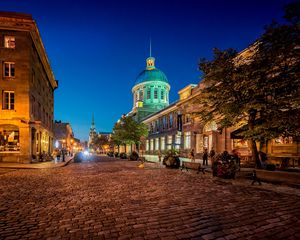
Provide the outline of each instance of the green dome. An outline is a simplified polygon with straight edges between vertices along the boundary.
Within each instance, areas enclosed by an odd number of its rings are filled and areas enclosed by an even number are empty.
[[[168,83],[168,81],[166,75],[160,70],[156,68],[152,69],[146,69],[144,70],[137,76],[135,85],[145,82],[152,81],[159,81],[163,82]]]

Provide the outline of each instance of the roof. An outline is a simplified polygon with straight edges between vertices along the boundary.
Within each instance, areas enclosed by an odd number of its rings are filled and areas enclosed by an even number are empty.
[[[168,81],[166,75],[160,70],[156,68],[152,69],[146,69],[141,72],[137,77],[136,80],[135,85],[145,82],[152,81],[159,81],[163,82],[168,83]]]

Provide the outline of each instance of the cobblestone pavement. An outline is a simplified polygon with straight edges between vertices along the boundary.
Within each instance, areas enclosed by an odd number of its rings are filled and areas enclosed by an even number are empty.
[[[300,239],[300,196],[294,192],[274,191],[266,188],[250,187],[246,183],[236,184],[215,180],[209,176],[190,172],[183,172],[179,170],[159,168],[156,164],[147,163],[144,169],[138,168],[136,162],[116,160],[106,157],[102,157],[96,161],[80,163],[74,163],[62,168],[48,169],[33,169],[13,171],[0,175],[0,239]]]

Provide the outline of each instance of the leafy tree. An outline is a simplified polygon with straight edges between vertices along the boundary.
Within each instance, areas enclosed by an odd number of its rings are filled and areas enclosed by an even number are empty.
[[[139,149],[139,145],[141,142],[141,137],[145,137],[148,135],[148,131],[147,126],[143,123],[139,123],[134,120],[131,116],[123,116],[115,125],[113,129],[113,132],[112,139],[115,144],[119,146],[120,145],[130,145],[135,144]]]
[[[104,150],[104,146],[106,145],[110,145],[111,144],[111,140],[110,140],[109,136],[101,134],[99,135],[97,135],[93,138],[92,143],[94,150],[97,150],[99,148],[103,150]]]
[[[223,127],[227,127],[235,125],[243,120],[247,122],[247,126],[241,135],[250,140],[253,159],[259,167],[258,154],[256,145],[256,141],[264,142],[269,139],[282,135],[295,136],[300,136],[300,77],[299,73],[300,59],[300,43],[299,4],[287,5],[285,17],[289,23],[282,25],[274,23],[267,27],[264,34],[251,46],[247,50],[240,53],[232,49],[222,51],[218,49],[214,49],[214,58],[210,61],[203,59],[200,61],[199,68],[203,73],[203,82],[204,88],[202,93],[196,102],[200,105],[200,111],[198,112],[204,121],[215,120]]]

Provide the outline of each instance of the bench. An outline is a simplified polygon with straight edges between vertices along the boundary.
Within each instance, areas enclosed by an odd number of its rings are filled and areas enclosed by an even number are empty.
[[[201,171],[204,175],[205,173],[205,168],[202,167],[200,163],[192,162],[182,162],[181,171],[184,169],[188,171],[190,169],[197,170],[197,174]]]

